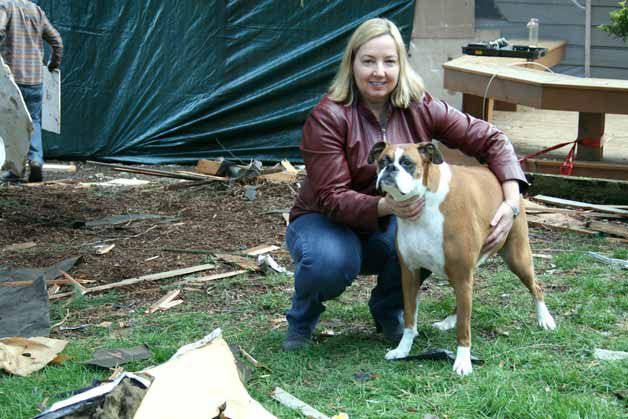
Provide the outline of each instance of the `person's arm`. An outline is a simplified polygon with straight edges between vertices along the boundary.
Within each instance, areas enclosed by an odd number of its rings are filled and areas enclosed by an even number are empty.
[[[48,69],[51,71],[58,69],[60,67],[63,54],[63,44],[62,39],[59,33],[50,23],[44,13],[43,16],[43,31],[42,36],[45,41],[50,45],[52,51],[48,65]]]
[[[443,102],[427,95],[421,106],[428,124],[432,127],[432,136],[450,147],[458,149],[468,155],[476,158],[482,163],[486,163],[501,183],[510,180],[517,180],[521,192],[527,191],[528,184],[511,142],[506,135],[491,124],[485,121],[463,113]]]
[[[301,148],[305,163],[308,181],[316,198],[318,206],[324,215],[339,223],[344,224],[361,231],[376,231],[378,227],[378,203],[380,197],[357,192],[353,188],[351,169],[347,160],[345,147],[348,133],[347,122],[337,109],[332,109],[333,105],[325,104],[319,105],[312,111],[304,126]]]
[[[459,149],[468,155],[475,157],[482,162],[485,162],[501,183],[504,196],[504,200],[497,210],[491,222],[492,229],[484,244],[483,252],[492,253],[495,249],[507,236],[514,222],[515,212],[520,210],[520,193],[527,189],[528,184],[513,147],[507,136],[491,124],[487,122],[462,113],[442,102],[434,99],[423,101],[430,116],[433,129],[433,137],[438,139],[448,146]]]

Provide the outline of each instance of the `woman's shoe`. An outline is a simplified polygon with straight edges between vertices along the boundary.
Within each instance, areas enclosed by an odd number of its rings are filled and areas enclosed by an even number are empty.
[[[404,323],[397,321],[393,321],[381,322],[376,319],[374,319],[376,330],[379,334],[379,332],[383,333],[385,339],[391,343],[397,344],[401,339],[403,335],[404,329]]]
[[[302,335],[292,332],[288,331],[284,340],[282,344],[282,349],[289,352],[293,351],[297,351],[302,349],[312,344],[311,336],[306,336]]]

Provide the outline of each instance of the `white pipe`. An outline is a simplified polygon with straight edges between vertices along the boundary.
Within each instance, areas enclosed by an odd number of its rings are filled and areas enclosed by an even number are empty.
[[[586,0],[585,37],[585,41],[584,52],[585,56],[584,57],[585,77],[590,77],[590,64],[591,42],[591,0]]]

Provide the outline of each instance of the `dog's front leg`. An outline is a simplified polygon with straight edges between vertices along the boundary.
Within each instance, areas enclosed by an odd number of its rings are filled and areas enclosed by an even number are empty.
[[[404,308],[404,333],[396,349],[389,351],[384,357],[389,360],[405,358],[410,352],[414,339],[417,335],[418,294],[421,286],[422,278],[419,270],[413,272],[409,270],[401,260],[401,274]]]
[[[464,275],[457,278],[453,278],[453,282],[455,290],[457,308],[456,311],[457,351],[453,369],[459,375],[464,376],[472,373],[472,369],[470,349],[471,345],[471,334],[470,325],[472,306],[473,275],[470,271],[469,275]]]

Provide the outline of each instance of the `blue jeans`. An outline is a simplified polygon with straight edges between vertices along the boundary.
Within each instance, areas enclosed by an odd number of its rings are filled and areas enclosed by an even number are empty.
[[[358,274],[378,274],[377,286],[372,290],[369,305],[370,311],[375,320],[381,323],[400,322],[403,306],[400,268],[395,246],[396,219],[392,216],[386,231],[367,234],[358,234],[346,225],[338,224],[317,213],[309,213],[301,216],[289,224],[286,234],[286,243],[295,266],[295,288],[291,307],[286,314],[288,322],[288,334],[297,334],[303,336],[310,336],[325,308],[322,303],[337,297],[354,281]]]
[[[31,85],[27,85],[17,84],[20,90],[29,112],[33,123],[33,131],[28,153],[28,160],[35,163],[43,164],[43,148],[41,127],[42,113],[43,84]]]

